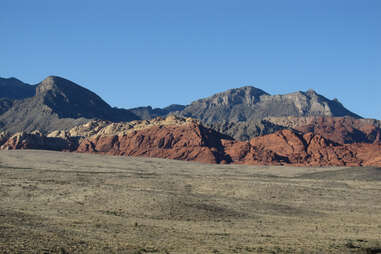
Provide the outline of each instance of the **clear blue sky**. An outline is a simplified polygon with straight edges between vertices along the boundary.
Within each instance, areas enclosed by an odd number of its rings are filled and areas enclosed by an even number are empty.
[[[37,83],[49,75],[58,75],[74,81],[94,91],[113,106],[130,107],[149,105],[162,107],[173,103],[186,104],[198,98],[205,97],[224,90],[245,85],[252,85],[273,94],[290,92],[312,88],[331,99],[336,97],[349,109],[363,116],[381,119],[381,1],[377,0],[222,0],[194,0],[190,1],[172,0],[126,0],[122,1],[72,0],[59,1],[45,0],[0,0],[0,77],[16,77],[27,83]]]

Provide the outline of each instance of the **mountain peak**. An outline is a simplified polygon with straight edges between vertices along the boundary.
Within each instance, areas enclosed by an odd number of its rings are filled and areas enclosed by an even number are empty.
[[[242,86],[244,87],[230,89],[224,92],[218,93],[210,97],[203,99],[206,102],[210,102],[211,104],[218,105],[228,105],[249,104],[253,104],[257,103],[260,99],[260,96],[265,95],[269,95],[269,94],[258,88],[251,86]]]
[[[306,94],[311,95],[317,95],[318,94],[315,90],[311,89],[308,89],[306,92]]]
[[[56,76],[48,76],[40,83],[38,85],[36,89],[36,95],[40,95],[46,93],[47,91],[56,90],[54,91],[61,90],[81,88],[83,88],[82,87],[66,79]]]
[[[270,95],[261,89],[253,86],[241,86],[243,87],[235,88],[231,89],[226,91],[226,92],[233,91],[243,91],[247,94],[254,95]]]

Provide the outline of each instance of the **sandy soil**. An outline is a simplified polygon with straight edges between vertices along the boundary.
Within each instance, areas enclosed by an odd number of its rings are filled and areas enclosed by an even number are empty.
[[[312,168],[290,167],[261,167],[230,165],[211,165],[159,159],[135,158],[31,150],[27,151],[0,151],[0,253],[353,253],[381,253],[381,168]]]

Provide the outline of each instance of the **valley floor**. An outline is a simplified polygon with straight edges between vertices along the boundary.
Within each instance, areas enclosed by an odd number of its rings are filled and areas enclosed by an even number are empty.
[[[29,150],[20,151],[0,151],[0,253],[353,253],[381,253],[381,168],[316,168],[294,167],[261,167],[233,165],[214,165],[168,160]]]

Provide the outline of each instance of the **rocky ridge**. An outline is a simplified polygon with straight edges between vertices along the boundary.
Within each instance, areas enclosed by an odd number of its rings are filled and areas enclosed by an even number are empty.
[[[211,124],[222,121],[231,122],[241,122],[259,120],[269,117],[276,117],[293,116],[297,117],[316,116],[327,116],[331,117],[346,116],[350,116],[356,118],[361,118],[358,115],[348,110],[336,99],[330,100],[312,90],[305,92],[298,92],[282,95],[271,95],[258,88],[248,86],[232,89],[214,95],[210,97],[198,100],[193,102],[183,110],[177,113],[179,115],[199,119],[205,124]]]

